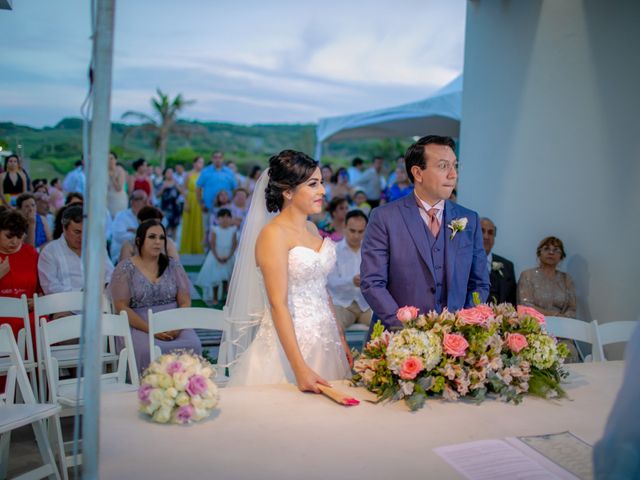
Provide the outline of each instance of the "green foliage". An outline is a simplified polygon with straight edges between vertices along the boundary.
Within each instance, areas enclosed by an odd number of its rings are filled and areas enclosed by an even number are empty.
[[[416,411],[423,407],[426,400],[426,395],[422,392],[416,390],[413,394],[405,398],[405,402],[411,411]]]
[[[374,326],[371,337],[372,340],[381,336],[384,331],[384,327],[379,319]]]
[[[482,302],[479,293],[476,291],[475,290],[472,294],[472,300],[475,306],[480,305]]]

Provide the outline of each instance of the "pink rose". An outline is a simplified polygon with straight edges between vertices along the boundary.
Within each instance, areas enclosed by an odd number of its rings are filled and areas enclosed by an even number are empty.
[[[194,407],[189,404],[179,407],[176,413],[176,418],[179,423],[188,423],[194,413]]]
[[[443,341],[443,347],[445,353],[454,357],[459,357],[464,356],[469,345],[463,335],[457,334],[445,334]]]
[[[403,362],[400,373],[400,377],[405,380],[413,380],[424,367],[422,361],[417,357],[412,356],[408,358]]]
[[[411,306],[405,306],[398,309],[396,316],[400,322],[405,323],[417,318],[419,310],[415,307]]]
[[[519,353],[522,349],[527,347],[528,343],[525,336],[521,334],[517,333],[509,333],[506,338],[506,344],[509,349],[515,353]]]
[[[463,320],[465,324],[472,325],[483,325],[487,322],[485,316],[482,311],[478,310],[476,306],[475,308],[462,309],[457,312],[458,316]]]
[[[182,370],[182,364],[181,362],[176,360],[169,363],[167,367],[167,373],[170,375],[181,372]]]
[[[488,319],[494,317],[494,313],[493,309],[489,306],[485,304],[480,304],[482,305],[478,305],[474,308],[483,315],[485,319]]]
[[[187,385],[185,390],[190,396],[194,396],[199,395],[207,391],[207,384],[206,379],[204,376],[196,374],[190,377]]]
[[[150,394],[153,389],[152,385],[147,384],[143,384],[139,387],[138,392],[138,397],[141,402],[145,405],[149,405],[151,403],[149,398]]]
[[[534,308],[521,305],[517,305],[517,314],[520,316],[530,316],[536,319],[539,324],[545,324],[545,319],[544,315],[535,309]]]

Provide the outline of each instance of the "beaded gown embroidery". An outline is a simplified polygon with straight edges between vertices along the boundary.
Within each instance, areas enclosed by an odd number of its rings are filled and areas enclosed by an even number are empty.
[[[319,251],[297,245],[289,251],[288,264],[288,306],[293,322],[299,348],[308,366],[326,380],[344,379],[350,376],[350,370],[340,338],[340,334],[332,311],[330,307],[326,284],[327,276],[334,266],[336,258],[335,245],[331,240],[325,239]],[[295,378],[281,345],[268,308],[253,342],[240,358],[237,365],[232,370],[230,385],[251,385],[285,383],[295,383]]]

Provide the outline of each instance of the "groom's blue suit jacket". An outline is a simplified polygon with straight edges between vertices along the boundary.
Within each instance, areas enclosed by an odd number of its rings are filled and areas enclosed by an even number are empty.
[[[418,307],[422,314],[437,308],[434,267],[429,248],[429,241],[424,222],[420,215],[415,195],[411,194],[401,199],[373,210],[365,234],[361,250],[361,290],[376,316],[387,328],[401,326],[396,317],[397,308],[407,305]],[[490,286],[486,255],[483,248],[482,234],[477,213],[450,201],[446,201],[441,228],[445,230],[446,307],[451,311],[473,306],[473,292],[477,292],[483,302],[487,300]],[[453,219],[467,218],[468,222],[465,229],[456,233],[452,240],[449,225]]]

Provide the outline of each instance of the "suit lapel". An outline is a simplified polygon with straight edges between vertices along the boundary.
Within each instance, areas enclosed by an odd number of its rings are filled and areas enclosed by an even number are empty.
[[[451,240],[451,231],[447,226],[456,218],[457,210],[455,203],[448,200],[446,200],[441,228],[444,229],[443,233],[445,236],[445,255],[446,271],[447,293],[448,298],[454,290],[453,284],[455,260],[457,251],[458,239],[457,235]]]
[[[429,245],[423,219],[420,215],[415,195],[411,194],[405,197],[400,208],[401,214],[408,230],[413,240],[420,255],[429,269],[433,279],[435,277],[434,272],[434,268],[431,256],[429,253]]]

